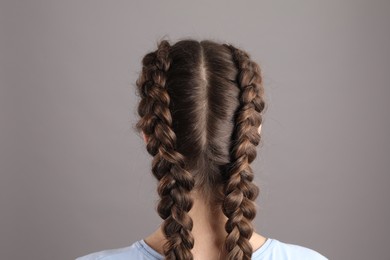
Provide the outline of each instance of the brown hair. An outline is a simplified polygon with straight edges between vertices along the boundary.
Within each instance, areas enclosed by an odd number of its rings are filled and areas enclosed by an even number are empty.
[[[250,164],[256,157],[256,147],[260,141],[259,127],[262,122],[262,112],[265,106],[261,72],[258,64],[251,60],[248,53],[229,44],[222,44],[209,40],[198,41],[191,39],[183,39],[172,45],[166,40],[161,40],[157,45],[157,50],[147,53],[142,60],[142,70],[136,82],[137,92],[141,98],[138,107],[139,120],[136,125],[137,131],[143,131],[148,138],[147,151],[153,156],[152,171],[159,182],[158,191],[160,198],[157,210],[163,221],[163,232],[168,241],[164,246],[165,259],[193,259],[191,251],[194,245],[194,239],[191,233],[193,223],[188,213],[192,206],[193,201],[190,195],[192,190],[199,190],[213,203],[220,206],[228,220],[225,226],[227,234],[225,248],[229,260],[251,259],[252,248],[249,242],[253,232],[252,221],[256,215],[255,200],[260,190],[253,182],[253,174]]]

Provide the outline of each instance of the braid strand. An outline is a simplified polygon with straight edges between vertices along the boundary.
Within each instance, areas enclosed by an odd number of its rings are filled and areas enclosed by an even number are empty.
[[[254,62],[251,61],[249,55],[245,52],[236,48],[231,45],[223,44],[231,51],[233,59],[238,69],[237,82],[240,88],[240,105],[235,114],[235,120],[236,126],[233,134],[233,138],[231,150],[231,166],[228,170],[228,177],[224,187],[225,197],[222,207],[224,213],[228,218],[225,229],[228,234],[225,242],[225,246],[227,251],[227,259],[232,260],[247,260],[251,259],[253,250],[249,241],[253,233],[253,228],[252,221],[256,215],[255,199],[258,197],[259,189],[253,182],[254,176],[250,164],[257,156],[256,147],[260,141],[260,135],[258,128],[262,121],[261,113],[265,106],[263,97],[262,80],[259,66]]]
[[[169,56],[170,44],[165,39],[158,44],[158,49],[145,55],[142,61],[143,67],[142,72],[136,83],[142,99],[139,104],[138,112],[141,117],[137,124],[137,128],[141,130],[148,136],[147,151],[153,156],[152,167],[152,171],[154,175],[159,181],[157,190],[160,198],[157,208],[159,216],[164,220],[162,228],[167,241],[164,247],[165,260],[181,259],[189,260],[193,259],[191,251],[194,245],[194,239],[191,233],[193,223],[188,213],[194,203],[189,193],[193,189],[195,182],[193,176],[185,168],[185,159],[183,155],[176,150],[176,136],[172,127],[172,119],[171,112],[169,108],[170,102],[170,97],[166,85],[166,75],[171,63]]]

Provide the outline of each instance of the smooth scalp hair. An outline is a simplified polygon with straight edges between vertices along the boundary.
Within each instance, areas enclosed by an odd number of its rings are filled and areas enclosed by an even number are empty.
[[[252,221],[256,216],[255,200],[260,190],[253,182],[254,176],[250,164],[256,157],[256,147],[260,141],[259,127],[262,122],[262,112],[265,107],[262,77],[259,65],[251,60],[248,53],[229,44],[222,44],[209,40],[198,41],[191,39],[179,40],[173,46],[166,40],[158,41],[156,50],[148,53],[142,58],[142,70],[136,82],[137,92],[140,97],[138,108],[139,120],[136,125],[137,130],[142,131],[148,138],[146,146],[148,152],[153,156],[152,171],[158,182],[157,190],[160,198],[157,208],[159,216],[164,220],[162,228],[167,241],[164,247],[165,259],[193,259],[191,251],[195,242],[191,232],[194,224],[188,213],[193,205],[191,191],[199,191],[213,205],[218,205],[228,219],[225,225],[226,233],[225,248],[228,260],[251,259],[253,249],[249,241],[253,232]]]

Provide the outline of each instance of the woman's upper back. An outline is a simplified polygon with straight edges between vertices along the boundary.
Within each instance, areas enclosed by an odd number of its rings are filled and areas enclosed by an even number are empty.
[[[252,257],[253,260],[306,260],[326,260],[329,259],[317,252],[309,248],[297,245],[285,243],[273,238],[268,238],[264,244],[258,249],[253,252]],[[92,253],[78,258],[75,260],[149,260],[164,260],[163,256],[152,248],[142,240],[140,240],[127,247],[105,250]]]

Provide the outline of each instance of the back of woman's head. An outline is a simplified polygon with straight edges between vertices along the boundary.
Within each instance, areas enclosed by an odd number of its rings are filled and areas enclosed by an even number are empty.
[[[253,174],[250,164],[256,157],[256,147],[260,141],[259,127],[262,121],[262,113],[265,106],[261,72],[258,64],[251,60],[248,53],[229,44],[220,44],[209,40],[199,41],[189,39],[179,41],[172,45],[166,40],[160,41],[156,50],[145,55],[142,61],[143,68],[136,83],[138,92],[141,98],[138,108],[139,120],[136,126],[138,130],[143,132],[147,138],[147,151],[153,156],[152,171],[159,182],[158,191],[160,198],[157,211],[163,220],[163,231],[167,241],[164,247],[165,259],[193,259],[191,252],[195,242],[191,232],[193,224],[188,213],[194,203],[191,194],[195,191],[203,196],[211,205],[219,206],[228,219],[225,226],[227,234],[225,248],[229,259],[251,259],[252,249],[249,240],[253,232],[252,221],[256,214],[254,201],[258,195],[259,189],[253,182]]]

